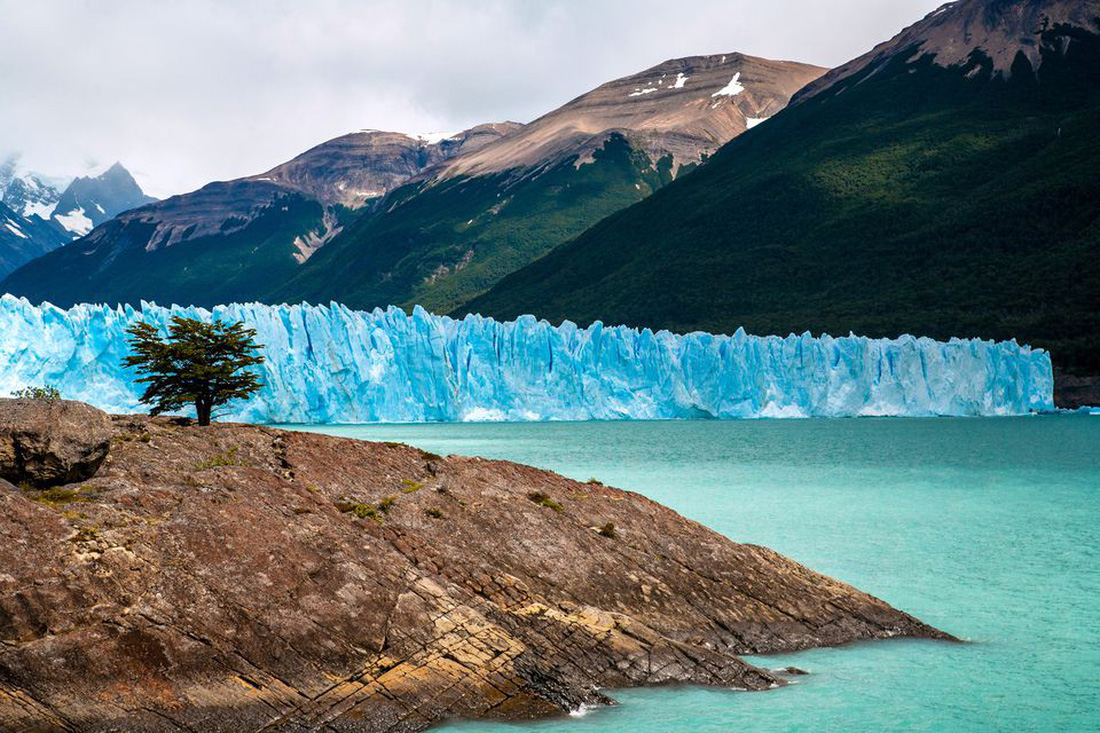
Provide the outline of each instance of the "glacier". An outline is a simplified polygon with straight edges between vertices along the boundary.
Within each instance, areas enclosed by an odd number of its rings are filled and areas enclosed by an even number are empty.
[[[457,320],[415,308],[411,315],[397,308],[356,311],[343,306],[229,304],[208,310],[191,307],[77,305],[67,310],[8,295],[0,296],[0,396],[26,386],[55,385],[66,398],[84,401],[111,412],[143,412],[134,373],[120,365],[128,350],[125,329],[140,319],[165,328],[173,316],[240,321],[255,329],[267,362],[259,369],[264,387],[253,399],[230,406],[220,418],[259,423],[345,423],[504,420],[510,421],[631,419],[1017,415],[1053,410],[1053,375],[1049,353],[1015,343],[954,339],[946,342],[911,336],[889,339],[796,335],[784,336],[684,334],[594,324],[584,329],[567,321],[557,327],[528,315],[507,323],[473,315]]]

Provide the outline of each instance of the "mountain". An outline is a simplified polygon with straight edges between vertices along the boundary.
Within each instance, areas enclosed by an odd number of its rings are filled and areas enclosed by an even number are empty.
[[[442,136],[410,135],[370,130],[345,135],[322,144],[265,173],[232,181],[211,183],[201,189],[132,210],[98,227],[80,240],[22,268],[0,284],[0,289],[65,306],[77,302],[138,302],[143,299],[198,304],[258,299],[273,285],[285,281],[363,207],[412,175],[467,149],[476,148],[519,127],[513,123],[502,123]]]
[[[95,227],[123,212],[157,200],[145,194],[127,169],[117,162],[102,171],[78,177],[71,182],[58,199],[49,215],[49,219],[75,239],[88,233]]]
[[[1057,400],[1065,406],[1100,398],[1100,312],[1095,298],[1100,291],[1100,126],[1100,0],[964,0],[944,6],[888,42],[809,85],[774,119],[723,147],[704,167],[638,204],[603,221],[535,263],[507,277],[489,292],[454,310],[507,318],[530,312],[551,320],[604,321],[684,331],[822,332],[894,337],[906,331],[936,337],[1016,338],[1050,350],[1057,370]]]
[[[0,164],[0,200],[7,209],[3,216],[6,234],[0,234],[0,276],[6,275],[21,265],[87,233],[93,227],[127,210],[155,200],[145,195],[128,171],[118,163],[99,171],[72,179],[57,178],[22,169],[18,164],[18,158],[13,156]]]
[[[28,218],[35,215],[44,220],[48,220],[69,181],[51,178],[39,173],[22,169],[19,165],[18,156],[11,156],[0,164],[0,200],[17,215]]]
[[[699,164],[724,143],[784,108],[793,93],[825,71],[817,67],[732,54],[674,59],[640,73],[606,83],[493,143],[454,157],[395,190],[325,247],[286,284],[267,294],[266,301],[338,301],[357,307],[420,304],[435,310],[448,310],[492,286],[507,274],[541,256],[608,215],[637,202]]]
[[[670,155],[673,174],[679,166],[696,164],[720,145],[782,110],[794,92],[826,72],[817,66],[731,54],[672,59],[642,72],[608,82],[536,120],[499,142],[455,159],[436,174],[437,178],[498,173],[516,169],[546,167],[575,157],[580,165],[591,163],[594,152],[602,148],[610,134],[620,132],[634,148],[655,162]]]
[[[67,241],[55,228],[37,216],[25,217],[0,200],[0,276],[10,273],[21,265],[62,245]]]

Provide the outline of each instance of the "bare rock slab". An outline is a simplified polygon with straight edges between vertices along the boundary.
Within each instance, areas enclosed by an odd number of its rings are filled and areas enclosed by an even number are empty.
[[[951,638],[884,602],[762,547],[736,543],[640,495],[512,463],[431,455],[415,448],[237,425],[188,426],[161,419],[114,417],[112,451],[94,478],[49,492],[0,490],[0,730],[272,732],[335,731],[421,731],[449,717],[519,719],[555,715],[604,700],[601,689],[677,682],[759,690],[786,683],[781,676],[745,663],[739,656],[901,636]]]

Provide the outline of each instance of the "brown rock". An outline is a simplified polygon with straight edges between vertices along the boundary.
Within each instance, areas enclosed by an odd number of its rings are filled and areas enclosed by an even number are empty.
[[[697,164],[757,122],[781,112],[796,91],[821,76],[827,69],[805,64],[730,53],[672,59],[644,71],[603,84],[517,130],[475,150],[467,150],[423,174],[433,178],[497,174],[518,169],[543,168],[577,155],[577,164],[591,161],[613,132],[627,138],[634,149],[645,152],[654,164],[669,155],[673,174],[684,164]],[[732,95],[721,92],[728,88],[741,90]]]
[[[85,480],[93,476],[107,455],[113,430],[107,414],[83,403],[61,400],[53,402],[24,399],[0,399],[0,477],[15,484],[29,484],[41,488]]]
[[[891,636],[949,637],[857,589],[807,569],[763,547],[737,544],[639,495],[600,485],[584,485],[529,466],[467,458],[428,456],[414,448],[236,425],[182,426],[163,419],[115,418],[112,456],[94,479],[73,489],[67,507],[35,500],[34,492],[0,492],[0,730],[285,731],[418,731],[450,716],[514,719],[558,714],[582,704],[606,701],[598,689],[680,682],[758,690],[784,681],[742,661],[737,654],[786,651]],[[533,492],[552,498],[561,512],[528,498]],[[613,522],[614,539],[592,530]]]

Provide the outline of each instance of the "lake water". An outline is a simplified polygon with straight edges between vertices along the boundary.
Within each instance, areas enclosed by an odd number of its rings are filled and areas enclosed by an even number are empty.
[[[591,477],[645,494],[736,540],[767,545],[817,570],[850,583],[972,643],[964,645],[905,640],[869,643],[750,660],[765,667],[796,665],[812,672],[794,685],[762,694],[682,687],[611,692],[622,705],[592,710],[582,717],[513,725],[460,722],[439,729],[451,732],[513,733],[522,730],[556,733],[690,731],[904,730],[909,731],[1084,731],[1100,727],[1100,416],[1077,415],[992,419],[916,419],[331,426],[316,429],[342,436],[406,442],[431,451],[507,459],[542,466],[583,481]]]

